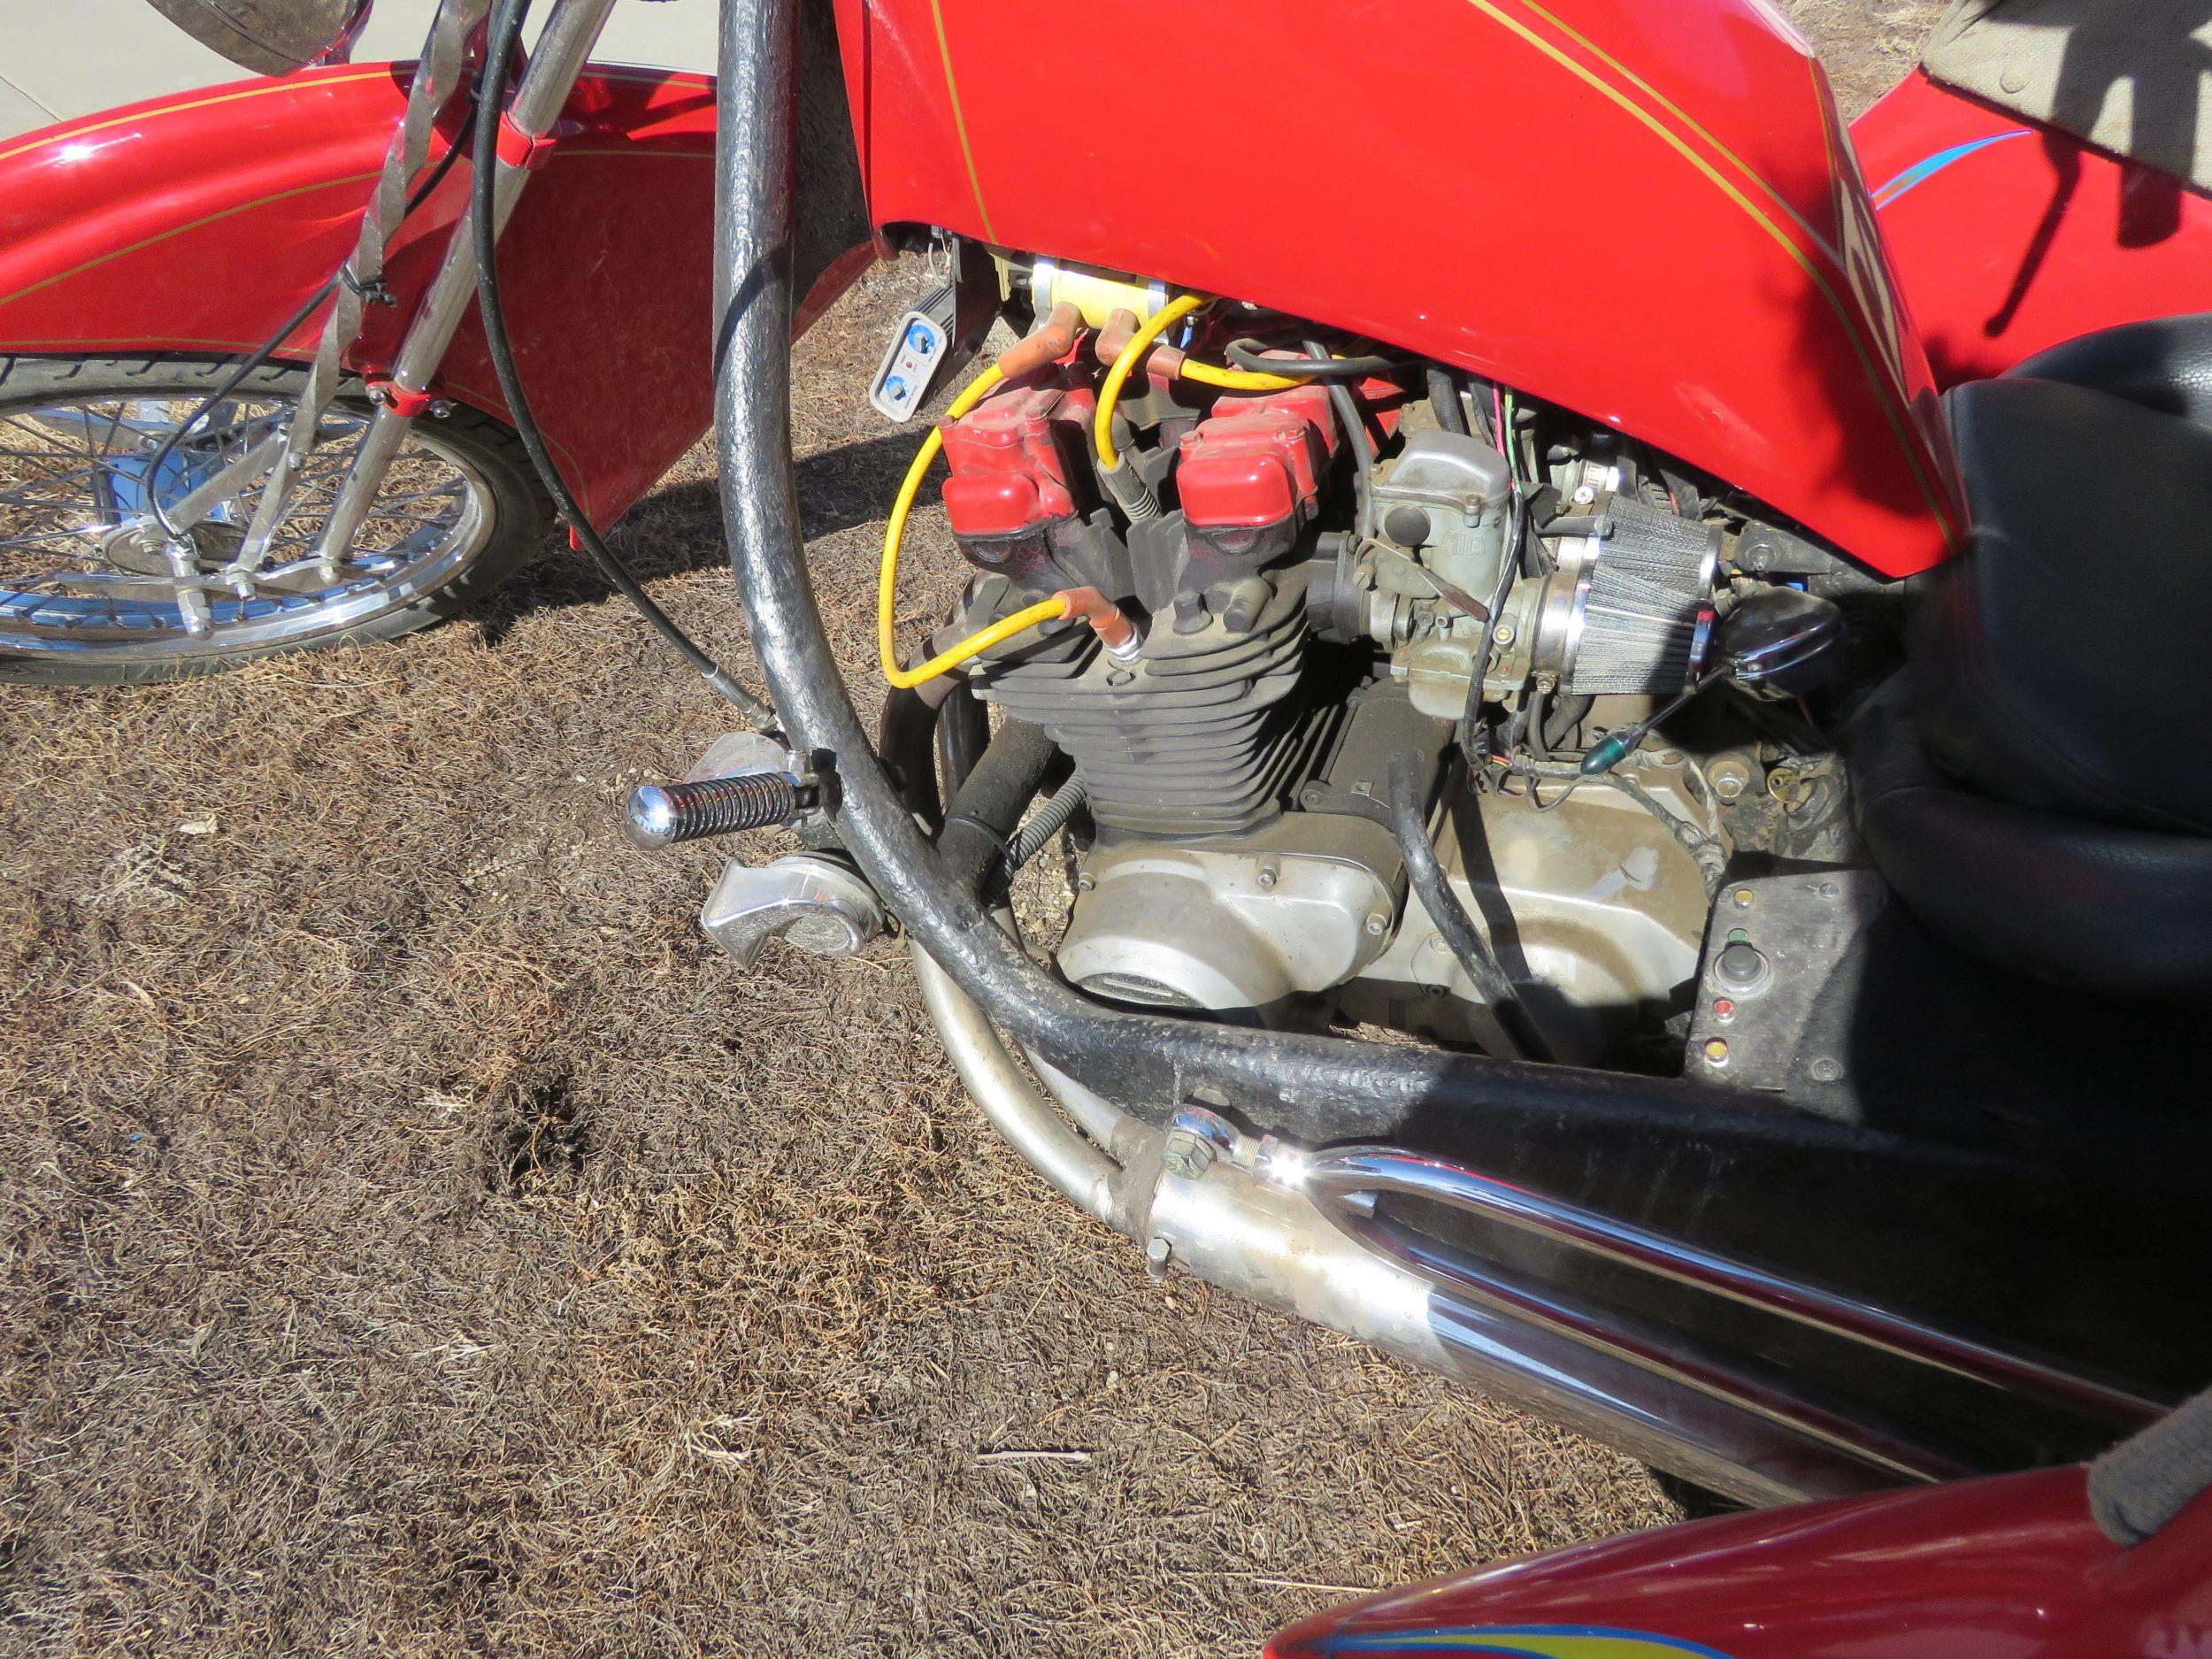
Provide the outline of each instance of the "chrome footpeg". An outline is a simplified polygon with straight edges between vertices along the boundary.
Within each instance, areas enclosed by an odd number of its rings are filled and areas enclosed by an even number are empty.
[[[733,833],[791,826],[816,811],[822,804],[823,780],[811,772],[804,757],[786,751],[779,742],[755,733],[736,733],[719,739],[681,781],[644,785],[632,790],[625,807],[625,830],[631,842],[643,849],[657,850],[690,841]]]
[[[885,931],[885,911],[872,887],[849,864],[833,855],[802,851],[758,868],[732,859],[700,913],[701,926],[742,967],[751,967],[767,940],[775,936],[811,955],[830,957],[848,956]]]

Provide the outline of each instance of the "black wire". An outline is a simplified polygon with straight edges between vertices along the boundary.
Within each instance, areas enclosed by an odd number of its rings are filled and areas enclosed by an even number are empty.
[[[1496,623],[1518,567],[1518,548],[1525,532],[1527,518],[1526,502],[1517,487],[1511,496],[1505,541],[1500,562],[1500,575],[1490,603],[1491,620],[1484,626],[1472,657],[1466,697],[1456,732],[1456,742],[1479,777],[1486,747],[1477,743],[1484,684],[1494,652],[1494,638]]]
[[[509,66],[530,0],[502,0],[490,35],[473,144],[470,217],[477,267],[477,294],[487,351],[516,432],[543,485],[569,526],[572,535],[611,585],[679,656],[757,728],[764,731],[774,729],[777,717],[766,704],[753,696],[664,612],[597,533],[558,470],[529,404],[512,352],[500,286],[495,203],[498,141]]]
[[[1235,366],[1252,372],[1285,375],[1300,375],[1314,379],[1354,380],[1400,373],[1406,366],[1397,359],[1378,355],[1341,357],[1332,357],[1324,346],[1313,340],[1301,342],[1309,357],[1265,356],[1266,348],[1258,341],[1247,337],[1230,341],[1225,352]]]
[[[1512,1058],[1552,1059],[1550,1046],[1523,1002],[1518,989],[1497,957],[1489,941],[1476,928],[1441,866],[1427,832],[1426,806],[1418,769],[1412,756],[1402,750],[1392,755],[1386,768],[1391,829],[1410,885],[1432,923],[1496,1018]]]
[[[1326,380],[1326,391],[1344,428],[1355,463],[1356,530],[1362,535],[1373,534],[1371,507],[1375,446],[1367,429],[1357,402],[1348,387],[1337,380]],[[1304,342],[1305,349],[1319,357],[1325,357],[1325,349],[1316,341]]]
[[[287,340],[334,294],[348,267],[342,264],[262,346],[245,359],[215,390],[204,397],[185,421],[175,426],[150,457],[145,472],[156,520],[173,539],[181,540],[186,534],[167,518],[167,504],[160,501],[157,482],[162,469],[183,438],[218,404],[229,397],[255,372],[265,365]],[[399,222],[403,224],[444,180],[463,153],[470,132],[466,126],[435,164],[426,180],[408,198]]]

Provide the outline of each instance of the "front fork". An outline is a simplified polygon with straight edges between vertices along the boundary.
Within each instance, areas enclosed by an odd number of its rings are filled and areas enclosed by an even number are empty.
[[[337,493],[315,553],[326,578],[334,580],[417,419],[437,410],[430,388],[468,308],[480,276],[469,214],[456,222],[439,267],[399,346],[388,378],[376,388],[377,405]],[[341,273],[337,305],[321,337],[308,383],[240,552],[223,575],[234,581],[250,581],[260,567],[334,389],[341,359],[357,336],[362,305],[380,280],[384,238],[396,229],[408,184],[422,158],[403,133],[394,141],[357,247]],[[503,230],[527,178],[588,59],[615,0],[557,0],[538,43],[529,53],[505,111],[478,113],[501,121],[494,189],[495,235]],[[459,87],[454,54],[457,35],[482,20],[484,0],[442,0],[416,76],[434,96],[424,99],[426,119]],[[416,118],[418,98],[411,91],[410,120]]]

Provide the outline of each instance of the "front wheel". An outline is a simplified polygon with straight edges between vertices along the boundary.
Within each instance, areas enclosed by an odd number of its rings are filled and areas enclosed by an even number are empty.
[[[0,357],[0,679],[52,683],[126,682],[208,672],[280,650],[389,639],[442,619],[495,587],[532,552],[549,519],[549,509],[514,434],[472,410],[419,422],[390,469],[365,520],[334,568],[315,557],[324,521],[373,411],[355,382],[329,408],[265,557],[243,570],[235,557],[261,494],[257,479],[196,512],[182,541],[162,531],[153,507],[173,510],[291,419],[304,373],[280,365],[257,370],[164,457],[162,445],[229,373],[220,362]]]

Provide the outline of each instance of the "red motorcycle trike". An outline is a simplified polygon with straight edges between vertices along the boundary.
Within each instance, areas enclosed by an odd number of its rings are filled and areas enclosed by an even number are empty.
[[[519,0],[445,0],[419,66],[338,63],[73,122],[0,148],[1,672],[50,680],[150,677],[432,620],[528,549],[550,495],[588,547],[716,418],[731,555],[772,710],[674,635],[750,726],[631,809],[642,843],[784,823],[807,850],[724,873],[702,921],[743,962],[768,940],[833,954],[902,928],[934,1018],[976,1102],[1059,1191],[1147,1255],[1555,1415],[1698,1484],[1760,1505],[2070,1462],[2122,1440],[2212,1376],[2201,1033],[2212,987],[2212,680],[2200,673],[2212,575],[2212,157],[2199,137],[2187,9],[2087,0],[1973,0],[1946,18],[1924,69],[1847,131],[1815,58],[1767,0],[1227,0],[1195,10],[1087,0],[1051,15],[993,0],[728,0],[719,81],[587,66],[611,0],[555,0],[526,59]],[[797,536],[786,416],[789,340],[872,257],[903,250],[942,274],[893,340],[873,395],[895,420],[1010,326],[926,435],[887,517],[878,689],[848,691],[815,612]],[[968,579],[949,614],[907,617],[895,585],[910,509],[941,495]],[[1053,944],[1012,937],[1007,880],[1063,830],[1071,877]],[[297,63],[313,2],[163,0]]]

